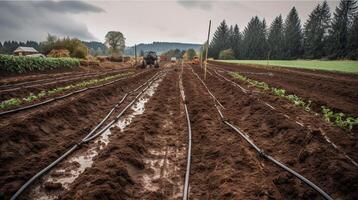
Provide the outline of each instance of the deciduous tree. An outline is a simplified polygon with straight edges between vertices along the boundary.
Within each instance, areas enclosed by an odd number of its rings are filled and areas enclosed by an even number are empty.
[[[235,59],[234,55],[234,51],[230,48],[231,49],[228,49],[220,51],[219,58],[219,59],[224,60],[231,60]]]
[[[124,51],[125,45],[125,39],[122,33],[118,31],[110,31],[106,34],[105,38],[105,42],[109,47],[110,50],[112,54],[117,54],[122,55]]]
[[[196,53],[194,49],[191,48],[187,50],[186,51],[184,55],[185,59],[190,60],[192,60],[195,55],[196,57]]]

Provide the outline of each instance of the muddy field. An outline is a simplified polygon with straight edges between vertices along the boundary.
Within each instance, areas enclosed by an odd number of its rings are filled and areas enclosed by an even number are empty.
[[[336,98],[342,104],[336,104],[336,109],[349,111],[353,115],[358,113],[352,103],[357,99],[357,89],[349,97],[342,94],[357,87],[354,77],[330,73],[321,73],[297,70],[281,71],[270,69],[276,79],[258,75],[260,69],[253,67],[238,68],[231,66],[211,65],[206,80],[202,82],[204,70],[197,66],[166,64],[157,69],[136,70],[129,69],[135,73],[114,83],[74,95],[49,104],[0,117],[0,126],[2,134],[0,141],[0,199],[8,199],[28,180],[74,145],[79,144],[79,148],[34,182],[20,195],[19,199],[182,199],[188,158],[188,144],[192,145],[191,164],[189,175],[189,199],[323,199],[317,192],[289,173],[258,154],[242,137],[223,121],[228,121],[236,126],[267,154],[294,170],[315,184],[334,199],[355,199],[358,195],[358,156],[356,152],[358,141],[356,134],[347,134],[339,128],[333,126],[322,119],[294,106],[290,102],[249,87],[243,83],[235,82],[241,86],[233,85],[224,70],[238,70],[248,76],[276,86],[283,86],[308,98],[319,97],[319,103],[327,104]],[[93,140],[82,144],[80,140],[103,120],[112,108],[115,108],[101,127],[109,126],[103,133]],[[298,84],[303,78],[308,84],[314,84],[315,88]],[[64,74],[58,77],[73,78],[74,75]],[[188,124],[184,104],[190,119]],[[190,129],[192,138],[187,140]],[[186,98],[185,103],[181,97],[183,93]],[[222,119],[218,110],[226,117]],[[47,76],[39,76],[39,81]],[[240,86],[248,90],[244,93]],[[184,85],[181,90],[180,79]],[[346,84],[345,89],[339,87]]]
[[[289,92],[297,95],[303,98],[307,101],[312,100],[314,109],[319,110],[322,105],[325,105],[337,111],[349,114],[354,117],[358,117],[358,75],[315,70],[302,69],[275,67],[266,67],[251,65],[242,65],[226,63],[213,62],[211,62],[211,66],[238,72],[245,76],[256,80],[265,82],[273,87],[282,88]]]

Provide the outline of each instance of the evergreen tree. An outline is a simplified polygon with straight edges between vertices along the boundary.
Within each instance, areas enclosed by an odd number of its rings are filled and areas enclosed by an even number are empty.
[[[273,59],[283,59],[284,57],[284,53],[283,49],[284,43],[283,22],[283,21],[282,17],[280,14],[279,16],[275,18],[270,27],[268,37],[268,42],[270,54],[270,58]]]
[[[230,25],[229,31],[228,35],[229,33],[229,42],[231,42],[230,39],[232,38],[233,32],[233,27],[234,26]]]
[[[328,5],[325,0],[322,5],[318,4],[314,10],[313,10],[309,16],[309,18],[305,24],[304,31],[304,42],[305,58],[321,58],[326,54],[325,50],[328,43],[327,40],[327,32],[329,27],[330,19],[330,13]]]
[[[0,44],[0,54],[3,53],[3,46],[1,41]]]
[[[349,52],[348,57],[351,59],[358,60],[358,13],[354,18],[352,26],[349,33],[349,44],[348,49],[349,47]]]
[[[265,17],[262,22],[262,26],[264,27],[262,27],[264,31],[265,38],[267,39],[267,35],[268,37],[267,32],[267,27]]]
[[[234,57],[237,59],[240,59],[241,57],[241,52],[240,52],[242,41],[242,37],[240,32],[239,29],[238,25],[236,24],[233,29],[232,35],[231,36],[230,43],[231,49],[232,49],[234,53]]]
[[[285,46],[286,58],[289,59],[296,59],[300,57],[301,57],[303,51],[302,42],[303,37],[302,32],[300,20],[299,18],[295,7],[293,7],[286,18],[284,32],[285,42]]]
[[[243,49],[244,47],[243,53],[244,59],[265,59],[267,54],[265,30],[264,31],[265,26],[264,22],[261,22],[257,16],[254,16],[250,21],[246,27],[243,33]]]
[[[357,10],[357,1],[355,0],[341,0],[340,3],[336,9],[334,15],[332,22],[332,26],[330,32],[330,51],[333,57],[335,57],[342,58],[347,56],[348,50],[347,45],[348,47],[348,34],[349,30],[351,27],[353,20],[354,15]]]
[[[212,57],[216,59],[220,56],[219,55],[220,51],[223,50],[228,49],[230,46],[230,40],[229,42],[230,36],[230,32],[225,20],[223,20],[215,32],[212,40],[209,46],[209,52],[208,50],[209,57]]]

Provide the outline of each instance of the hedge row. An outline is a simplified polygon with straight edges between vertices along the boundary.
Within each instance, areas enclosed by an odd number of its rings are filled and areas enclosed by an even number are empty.
[[[70,68],[81,65],[79,59],[69,58],[52,58],[32,57],[20,56],[4,55],[0,55],[0,71],[3,71],[13,73],[24,73],[28,72],[37,71],[49,70],[59,68]]]

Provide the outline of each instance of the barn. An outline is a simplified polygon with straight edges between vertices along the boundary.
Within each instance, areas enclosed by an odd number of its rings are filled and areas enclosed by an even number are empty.
[[[23,47],[22,46],[18,47],[17,49],[15,49],[13,53],[15,54],[13,55],[22,56],[23,56],[35,54],[39,54],[39,52],[35,49],[32,47]]]

